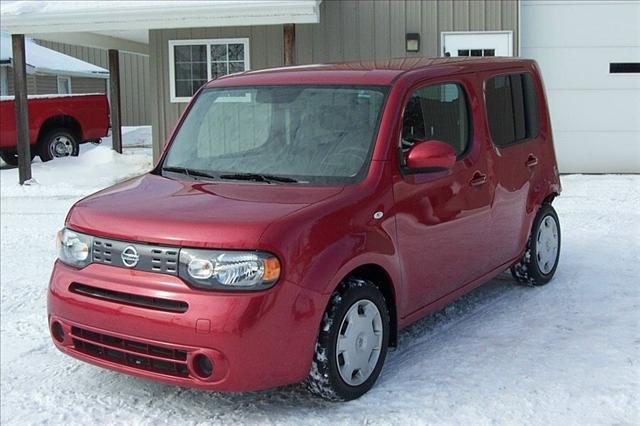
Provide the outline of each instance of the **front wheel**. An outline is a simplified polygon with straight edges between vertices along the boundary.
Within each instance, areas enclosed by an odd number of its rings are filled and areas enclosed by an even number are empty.
[[[522,258],[515,264],[511,268],[511,273],[516,280],[521,283],[533,286],[538,286],[546,284],[552,279],[557,267],[559,259],[561,242],[560,226],[557,214],[554,208],[549,204],[544,204],[540,209],[534,221],[531,233],[527,244],[527,248]]]
[[[39,156],[43,162],[49,161],[55,158],[73,156],[77,156],[79,151],[79,143],[77,138],[70,130],[63,128],[58,128],[50,131],[45,134],[40,142],[39,149]]]
[[[313,393],[323,398],[334,401],[345,401],[358,398],[369,390],[378,378],[387,353],[389,338],[389,313],[383,296],[379,290],[371,281],[354,277],[346,279],[332,296],[324,316],[318,338],[310,375],[306,381],[307,388]]]

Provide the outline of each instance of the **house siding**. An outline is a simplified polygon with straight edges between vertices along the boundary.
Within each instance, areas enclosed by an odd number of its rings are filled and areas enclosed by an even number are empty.
[[[49,94],[58,94],[57,85],[57,76],[47,75],[35,75],[35,84],[36,94],[40,95]]]
[[[73,94],[96,93],[106,93],[107,89],[107,80],[103,79],[84,77],[71,77],[71,86]]]
[[[57,76],[53,75],[35,74],[31,74],[27,76],[27,90],[29,95],[58,94],[57,83]],[[78,77],[71,77],[71,86],[73,94],[93,93],[106,93],[107,80],[102,78]],[[13,71],[12,67],[6,67],[7,73],[7,83],[8,95],[14,96],[14,90]]]
[[[127,126],[146,125],[151,124],[149,78],[149,58],[144,55],[122,52],[120,54],[121,104],[122,124]],[[108,50],[40,40],[36,40],[38,44],[57,51],[104,68],[108,70]],[[87,80],[99,80],[90,78],[79,80],[75,77],[72,81],[72,93],[86,93],[97,92],[106,93],[108,89],[107,82],[91,84]]]
[[[6,71],[7,85],[8,90],[7,95],[12,96],[15,94],[14,85],[14,81],[13,68],[10,66],[5,67]],[[38,94],[37,90],[36,81],[36,76],[32,74],[27,74],[27,92],[29,95],[34,94]]]
[[[320,7],[320,24],[296,24],[296,62],[300,64],[354,60],[381,59],[410,56],[425,56],[429,57],[442,56],[442,47],[440,43],[440,34],[444,31],[472,31],[509,30],[513,31],[513,51],[517,56],[518,36],[517,30],[518,20],[518,1],[477,0],[434,1],[414,0],[401,1],[389,0],[335,1],[329,0],[322,3]],[[405,52],[405,33],[419,33],[421,37],[419,52]]]
[[[297,24],[295,31],[295,63],[301,64],[414,56],[441,56],[440,35],[442,31],[513,30],[513,53],[518,55],[518,2],[493,0],[409,0],[405,1],[383,0],[324,0],[320,6],[320,24]],[[163,146],[187,104],[170,102],[170,93],[168,50],[168,40],[249,37],[250,69],[283,66],[283,25],[218,28],[192,28],[173,30],[151,30],[149,34],[151,103],[154,107],[151,112],[151,122],[153,130],[154,158],[158,158]],[[405,52],[405,36],[406,32],[417,32],[421,35],[420,51],[416,53]]]

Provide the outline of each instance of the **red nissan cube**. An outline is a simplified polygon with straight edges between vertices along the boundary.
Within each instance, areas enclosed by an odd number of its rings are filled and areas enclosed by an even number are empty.
[[[245,72],[210,81],[195,95],[181,119],[153,171],[105,189],[74,204],[58,237],[59,257],[54,266],[48,294],[48,318],[53,341],[60,350],[83,361],[125,373],[177,385],[220,391],[250,391],[304,381],[311,392],[331,400],[351,400],[364,394],[378,378],[389,347],[396,347],[399,330],[441,307],[509,268],[517,282],[535,286],[549,283],[557,267],[560,248],[560,224],[551,203],[561,191],[543,85],[535,61],[509,58],[412,59],[307,66]]]

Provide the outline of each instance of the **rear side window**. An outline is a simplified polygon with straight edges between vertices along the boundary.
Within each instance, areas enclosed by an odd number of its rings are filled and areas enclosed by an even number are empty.
[[[464,90],[458,83],[442,83],[421,88],[414,92],[406,106],[403,118],[402,143],[403,150],[407,150],[418,141],[427,140],[438,140],[450,144],[459,156],[466,151],[469,143],[469,133],[470,127],[466,96]]]
[[[528,72],[496,76],[487,80],[485,90],[487,115],[492,138],[495,145],[504,146],[520,141],[536,137],[539,131],[539,121],[538,108],[533,77]]]

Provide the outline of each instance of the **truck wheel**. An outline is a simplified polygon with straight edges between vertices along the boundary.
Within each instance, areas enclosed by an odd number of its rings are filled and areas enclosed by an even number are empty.
[[[510,268],[513,278],[520,283],[532,286],[540,286],[549,282],[552,278],[556,270],[559,258],[561,242],[560,226],[557,214],[554,208],[549,204],[544,204],[540,209],[534,221],[531,233],[527,244],[527,248],[522,258]]]
[[[17,153],[13,152],[2,151],[1,153],[0,151],[0,157],[3,161],[9,165],[13,166],[17,166],[18,164],[18,158]],[[35,157],[35,153],[32,151],[36,148],[32,146],[31,149],[31,161]]]
[[[0,152],[0,157],[3,161],[9,165],[13,166],[17,166],[18,164],[18,158],[16,153],[15,153],[4,151]]]
[[[389,339],[389,315],[383,295],[371,281],[354,277],[346,279],[337,291],[333,293],[323,319],[316,346],[310,374],[305,383],[310,392],[330,401],[344,401],[358,398],[369,390],[378,378],[386,356]]]
[[[65,128],[57,128],[46,132],[39,144],[39,156],[43,162],[49,161],[55,158],[73,156],[77,156],[79,151],[79,145],[77,137],[72,132]]]

